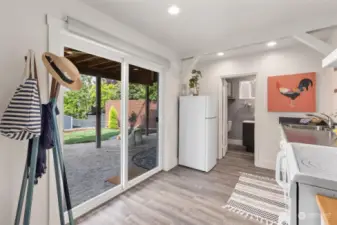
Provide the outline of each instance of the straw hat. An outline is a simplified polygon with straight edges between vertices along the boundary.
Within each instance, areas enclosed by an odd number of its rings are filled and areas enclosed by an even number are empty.
[[[56,55],[49,52],[45,52],[42,56],[42,59],[44,64],[47,69],[47,70],[57,82],[66,87],[67,87],[72,90],[77,90],[81,89],[82,85],[82,83],[80,79],[80,74],[78,70],[74,64],[71,61],[64,57],[60,57]]]

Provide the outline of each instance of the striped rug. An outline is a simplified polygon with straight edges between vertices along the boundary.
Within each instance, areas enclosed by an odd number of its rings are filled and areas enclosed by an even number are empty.
[[[241,175],[230,198],[227,203],[223,208],[228,210],[248,219],[255,220],[263,224],[272,225],[278,225],[279,214],[286,211],[286,205],[283,192],[281,187],[277,184],[275,180],[271,178],[263,177],[245,173],[241,173]]]

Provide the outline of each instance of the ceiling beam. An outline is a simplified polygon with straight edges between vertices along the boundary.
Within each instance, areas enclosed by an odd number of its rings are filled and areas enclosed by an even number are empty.
[[[75,58],[74,60],[76,63],[77,64],[91,61],[96,58],[97,58],[97,56],[89,55],[87,55],[87,57],[83,59],[79,60],[78,60]]]
[[[334,47],[323,41],[319,39],[314,36],[307,33],[301,33],[294,35],[294,38],[299,41],[315,50],[320,53],[326,56],[331,53],[334,49]]]
[[[108,69],[121,67],[121,65],[122,64],[118,63],[114,65],[111,65],[99,68],[102,70],[107,70]]]
[[[82,56],[87,55],[87,53],[81,52],[72,52],[70,55],[69,53],[65,51],[66,55],[66,58],[70,59],[69,60],[73,59],[77,57],[81,57]]]
[[[110,72],[100,71],[96,69],[93,69],[85,67],[77,66],[78,69],[81,74],[89,75],[93,76],[97,76],[109,79],[118,80],[120,81],[121,79],[121,73],[119,72]],[[131,71],[130,70],[129,82],[134,83],[142,84],[147,85],[152,85],[155,81],[152,76],[152,73],[148,71],[140,72],[138,71],[136,74]]]
[[[96,62],[90,63],[86,66],[90,67],[94,67],[100,65],[111,64],[115,65],[116,64],[112,61],[104,59],[100,60],[102,61],[98,60]]]

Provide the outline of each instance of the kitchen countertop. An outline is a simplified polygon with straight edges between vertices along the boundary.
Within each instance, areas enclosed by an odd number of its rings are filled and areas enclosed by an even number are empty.
[[[285,139],[286,138],[287,142],[296,143],[300,143],[325,146],[333,147],[337,147],[337,137],[333,132],[325,131],[310,130],[295,128],[287,127],[286,125],[282,125],[281,124],[284,135]]]

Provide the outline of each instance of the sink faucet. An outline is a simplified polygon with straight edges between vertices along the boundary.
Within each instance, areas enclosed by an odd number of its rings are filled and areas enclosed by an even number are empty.
[[[329,128],[332,129],[334,128],[334,120],[328,115],[324,113],[319,113],[319,115],[313,114],[309,114],[311,113],[305,115],[309,116],[314,117],[321,119],[326,122]]]

